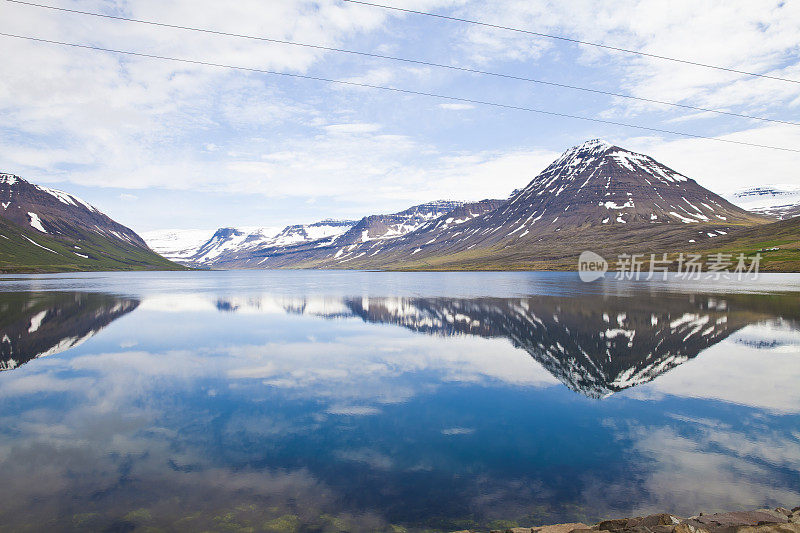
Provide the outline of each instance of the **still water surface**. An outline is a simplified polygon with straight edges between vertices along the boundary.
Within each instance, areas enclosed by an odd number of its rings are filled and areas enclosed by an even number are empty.
[[[541,524],[666,511],[686,515],[702,512],[800,503],[800,276],[764,275],[756,282],[583,282],[571,273],[394,273],[293,271],[86,274],[0,277],[0,530],[366,531],[447,530]]]

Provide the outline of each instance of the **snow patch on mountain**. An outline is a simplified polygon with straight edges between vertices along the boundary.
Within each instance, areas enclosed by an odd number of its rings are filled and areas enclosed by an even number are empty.
[[[37,243],[31,239],[24,235],[21,236],[35,246],[40,248],[58,255],[58,252],[55,251],[49,248],[44,246]]]
[[[27,213],[30,218],[30,225],[35,229],[43,233],[48,233],[44,228],[42,224],[41,220],[37,214],[32,212]]]
[[[34,185],[37,189],[54,197],[64,204],[76,206],[80,204],[91,211],[99,212],[96,208],[87,202],[73,195],[60,190],[50,188],[38,185]]]
[[[263,244],[266,246],[287,246],[326,239],[332,240],[336,237],[343,234],[355,225],[355,221],[326,219],[312,224],[287,226],[270,241]]]

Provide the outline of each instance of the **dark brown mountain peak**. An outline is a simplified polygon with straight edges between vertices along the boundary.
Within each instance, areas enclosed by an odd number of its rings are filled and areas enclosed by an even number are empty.
[[[19,226],[32,229],[40,233],[56,237],[65,237],[75,239],[82,238],[88,232],[119,240],[140,248],[147,249],[147,245],[134,231],[116,222],[82,199],[63,191],[31,183],[15,175],[4,173],[0,175],[0,216]]]
[[[492,227],[506,227],[517,224],[507,235],[519,232],[544,233],[567,227],[628,224],[635,225],[707,223],[725,224],[760,221],[751,214],[735,206],[691,179],[647,156],[595,139],[569,149],[537,176],[504,206],[490,216]]]

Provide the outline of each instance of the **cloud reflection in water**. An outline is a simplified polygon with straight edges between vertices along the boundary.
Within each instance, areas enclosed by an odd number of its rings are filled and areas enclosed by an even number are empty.
[[[84,523],[90,529],[121,523],[220,528],[223,522],[307,526],[369,530],[387,529],[392,524],[453,528],[504,518],[530,523],[596,518],[610,514],[667,510],[680,513],[791,502],[800,498],[800,397],[790,384],[800,382],[798,318],[789,300],[748,295],[541,296],[521,298],[446,298],[328,297],[269,295],[234,297],[162,295],[137,299],[101,295],[131,307],[115,314],[90,311],[102,333],[59,355],[38,359],[0,375],[0,500],[6,515],[22,525],[34,509],[42,524]],[[34,305],[15,327],[23,335],[38,312]],[[68,320],[58,324],[47,315],[51,330],[58,325],[67,339],[76,336]]]

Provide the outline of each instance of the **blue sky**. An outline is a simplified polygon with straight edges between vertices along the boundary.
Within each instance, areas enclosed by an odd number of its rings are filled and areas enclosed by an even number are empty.
[[[299,79],[122,56],[0,37],[3,49],[0,92],[0,170],[75,193],[135,230],[232,226],[273,226],[394,211],[429,200],[503,197],[530,180],[564,149],[595,136],[650,155],[720,193],[763,184],[800,185],[800,154],[643,132],[635,129]],[[654,99],[800,122],[800,85],[757,78],[331,0],[242,0],[234,4],[180,0],[168,3],[153,1],[41,0],[49,5],[424,60],[590,87]],[[800,147],[800,127],[695,112],[618,98],[403,63],[109,20],[9,3],[0,0],[0,32],[148,53],[383,85],[619,121],[709,136],[794,148]],[[609,3],[585,0],[553,1],[386,0],[390,5],[425,10],[800,80],[800,8],[797,2],[713,2],[631,0]]]

